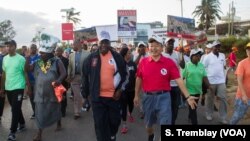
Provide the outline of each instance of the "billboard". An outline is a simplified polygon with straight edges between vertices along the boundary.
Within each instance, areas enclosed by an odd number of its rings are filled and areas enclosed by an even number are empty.
[[[168,15],[167,22],[167,35],[171,37],[182,38],[193,40],[195,40],[195,36],[193,36],[193,34],[195,30],[195,21],[194,19],[186,18],[175,16]]]
[[[62,23],[62,40],[73,40],[74,36],[73,38],[73,23]]]
[[[96,28],[96,31],[98,39],[100,39],[102,33],[107,32],[110,36],[110,40],[112,41],[116,41],[118,40],[117,27],[116,25],[106,25],[102,26],[98,26],[94,27]]]
[[[87,28],[75,31],[74,34],[75,39],[80,39],[84,42],[94,42],[98,41],[96,30],[96,28],[94,27],[90,27],[92,28]]]
[[[187,46],[192,45],[201,44],[207,41],[206,33],[203,31],[196,31],[195,28],[195,21],[194,19],[186,18],[175,16],[168,15],[167,21],[168,19],[167,26],[167,36],[169,37],[176,38],[180,38],[185,40],[188,42]]]
[[[118,36],[121,37],[135,38],[137,36],[136,29],[137,18],[136,15],[136,10],[119,10],[117,11],[118,19]]]

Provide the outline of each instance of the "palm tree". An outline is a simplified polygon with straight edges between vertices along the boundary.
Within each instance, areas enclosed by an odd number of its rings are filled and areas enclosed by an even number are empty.
[[[80,19],[75,16],[80,16],[80,12],[74,12],[75,10],[76,9],[72,7],[72,8],[66,10],[66,21],[69,22],[73,22],[76,26],[76,24],[80,24],[81,20],[82,19]],[[64,15],[63,17],[65,17]]]
[[[195,16],[193,17],[199,17],[200,23],[199,27],[204,27],[206,31],[211,27],[214,22],[215,22],[216,18],[220,19],[220,17],[219,13],[222,13],[220,9],[220,4],[219,0],[201,0],[201,5],[197,6],[196,7],[192,14]]]

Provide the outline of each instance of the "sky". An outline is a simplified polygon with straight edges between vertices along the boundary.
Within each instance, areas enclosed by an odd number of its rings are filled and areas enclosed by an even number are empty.
[[[117,23],[117,10],[122,9],[132,9],[137,10],[137,23],[160,21],[166,26],[167,20],[167,15],[181,16],[181,0],[0,0],[0,21],[8,19],[12,21],[17,34],[15,38],[19,46],[26,45],[30,45],[32,38],[34,37],[38,30],[42,30],[43,32],[51,34],[61,38],[61,24],[67,20],[62,16],[66,14],[60,10],[62,9],[68,9],[72,7],[76,8],[75,12],[81,12],[79,17],[82,21],[78,28],[83,27],[89,27],[97,25],[108,25]],[[249,9],[250,5],[250,0],[220,0],[221,4],[220,6],[222,12],[221,16],[225,16],[229,10],[229,4],[233,1],[236,8],[236,15],[241,17],[242,20],[250,19]],[[189,18],[193,18],[192,12],[194,11],[196,6],[200,5],[201,0],[183,0],[183,16]]]

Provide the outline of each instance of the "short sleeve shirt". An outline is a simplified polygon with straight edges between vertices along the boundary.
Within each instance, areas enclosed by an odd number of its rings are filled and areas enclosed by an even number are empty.
[[[184,69],[182,70],[182,74],[183,76],[186,80],[186,86],[188,90],[188,91],[191,95],[194,94],[202,94],[202,83],[203,77],[207,76],[207,74],[205,68],[203,64],[199,63],[196,65],[191,62],[191,61],[186,64]]]
[[[180,78],[180,74],[178,69],[176,65],[172,59],[161,56],[159,60],[158,61],[154,61],[151,56],[144,58],[143,58],[139,64],[136,76],[142,79],[142,87],[145,92],[156,91],[167,90],[167,91],[171,90],[170,84],[170,80],[174,80]]]
[[[217,56],[212,52],[205,56],[202,62],[205,68],[206,68],[208,80],[209,80],[210,84],[220,84],[225,83],[225,73],[224,66],[226,65],[225,56],[223,53],[219,53],[219,56]]]
[[[238,76],[243,76],[243,86],[245,89],[247,97],[250,98],[250,72],[249,65],[250,67],[250,60],[247,58],[239,62],[238,66],[235,73]],[[238,98],[241,98],[242,94],[239,88],[239,86],[236,94],[237,99]]]
[[[24,57],[18,54],[17,54],[14,56],[6,55],[3,60],[3,64],[2,67],[6,77],[5,82],[5,90],[10,90],[8,91],[19,89],[24,89],[25,87],[25,77],[24,73],[25,59]]]

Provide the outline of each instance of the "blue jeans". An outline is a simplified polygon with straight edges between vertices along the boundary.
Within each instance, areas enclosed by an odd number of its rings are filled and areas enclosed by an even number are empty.
[[[243,118],[247,111],[249,106],[250,106],[250,101],[249,99],[247,105],[246,103],[245,105],[241,99],[235,99],[235,104],[233,116],[231,117],[230,124],[233,125],[237,124],[239,121],[239,120]]]
[[[161,125],[170,125],[171,123],[172,116],[171,107],[171,99],[169,91],[160,95],[150,95],[144,94],[142,103],[143,105],[143,110],[145,114],[144,120],[145,120],[146,127],[152,127],[152,125],[157,123]]]

